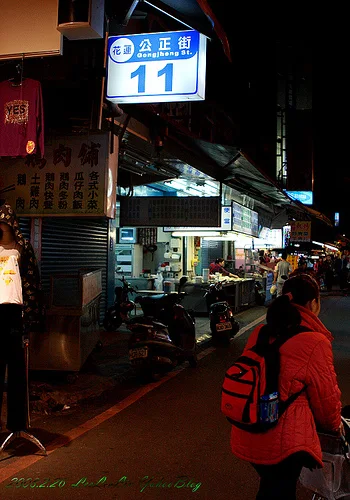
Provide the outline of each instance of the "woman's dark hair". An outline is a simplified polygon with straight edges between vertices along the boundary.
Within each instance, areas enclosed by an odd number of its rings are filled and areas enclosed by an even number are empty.
[[[310,273],[298,273],[286,280],[283,286],[282,295],[276,298],[269,307],[266,316],[266,321],[270,331],[275,335],[286,335],[289,330],[300,325],[301,321],[300,313],[294,304],[305,306],[310,301],[314,299],[318,300],[320,295],[319,285],[316,279]]]
[[[178,291],[181,292],[184,286],[188,280],[188,277],[186,276],[182,276],[179,281],[179,284]]]
[[[220,262],[224,262],[224,258],[220,257],[222,258],[217,258],[215,261],[216,264],[219,264]]]

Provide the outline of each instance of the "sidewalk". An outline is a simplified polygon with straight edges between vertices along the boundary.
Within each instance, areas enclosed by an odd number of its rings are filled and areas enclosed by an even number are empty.
[[[65,406],[70,406],[84,399],[98,396],[105,391],[123,383],[133,377],[133,372],[128,357],[128,339],[131,334],[123,324],[117,332],[100,331],[101,349],[93,351],[80,371],[72,376],[71,384],[67,380],[67,373],[55,374],[48,372],[40,372],[31,371],[29,375],[30,379],[30,403],[31,413],[46,414],[63,410]],[[199,351],[210,345],[211,340],[209,321],[207,317],[196,317],[196,336]],[[240,331],[244,330],[247,326],[261,317],[266,313],[266,307],[257,305],[235,315],[240,324]]]

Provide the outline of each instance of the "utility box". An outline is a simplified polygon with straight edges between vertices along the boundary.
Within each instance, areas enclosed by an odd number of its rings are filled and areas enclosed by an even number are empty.
[[[58,21],[57,30],[70,40],[89,39],[99,39],[104,37],[104,0],[59,0],[58,17]]]
[[[30,345],[29,366],[31,370],[79,371],[89,355],[99,342],[99,329],[100,301],[102,293],[102,269],[90,270],[84,269],[75,274],[60,274],[51,276],[51,286],[50,303],[47,313],[46,330],[42,333],[33,332],[30,336]]]

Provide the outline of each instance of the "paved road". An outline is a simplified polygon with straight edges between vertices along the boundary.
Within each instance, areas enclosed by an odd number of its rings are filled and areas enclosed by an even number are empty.
[[[230,348],[208,349],[202,352],[199,366],[195,369],[185,368],[154,384],[137,388],[130,385],[122,391],[110,391],[92,403],[65,414],[42,419],[32,431],[47,447],[48,457],[37,456],[35,447],[25,442],[4,451],[0,465],[0,499],[95,499],[110,500],[148,498],[180,499],[251,500],[255,498],[258,483],[256,474],[249,465],[237,460],[231,453],[229,447],[230,426],[220,413],[220,389],[225,370],[240,353],[249,334],[249,330],[233,342]],[[349,376],[350,338],[347,329],[350,322],[350,297],[325,297],[322,301],[322,319],[335,335],[334,348],[336,366],[345,404],[350,404]],[[298,500],[311,499],[312,493],[299,488]]]

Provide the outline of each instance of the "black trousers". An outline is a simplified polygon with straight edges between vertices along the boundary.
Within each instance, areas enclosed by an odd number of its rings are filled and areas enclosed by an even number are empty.
[[[334,276],[333,275],[333,271],[328,270],[325,272],[324,281],[327,291],[331,291],[333,287]]]
[[[304,452],[299,452],[290,456],[278,464],[272,465],[251,464],[259,474],[260,478],[260,485],[256,500],[296,500],[296,490],[297,484],[301,471],[304,466],[312,468],[317,467],[316,463],[310,455]]]
[[[347,288],[348,284],[347,282],[348,278],[348,270],[341,270],[339,274],[339,281],[340,289],[343,290]]]
[[[5,380],[6,367],[7,365],[7,429],[12,432],[23,430],[27,429],[27,417],[28,407],[26,370],[25,361],[25,356],[23,344],[23,333],[22,306],[15,304],[0,304],[0,414],[2,406]]]

